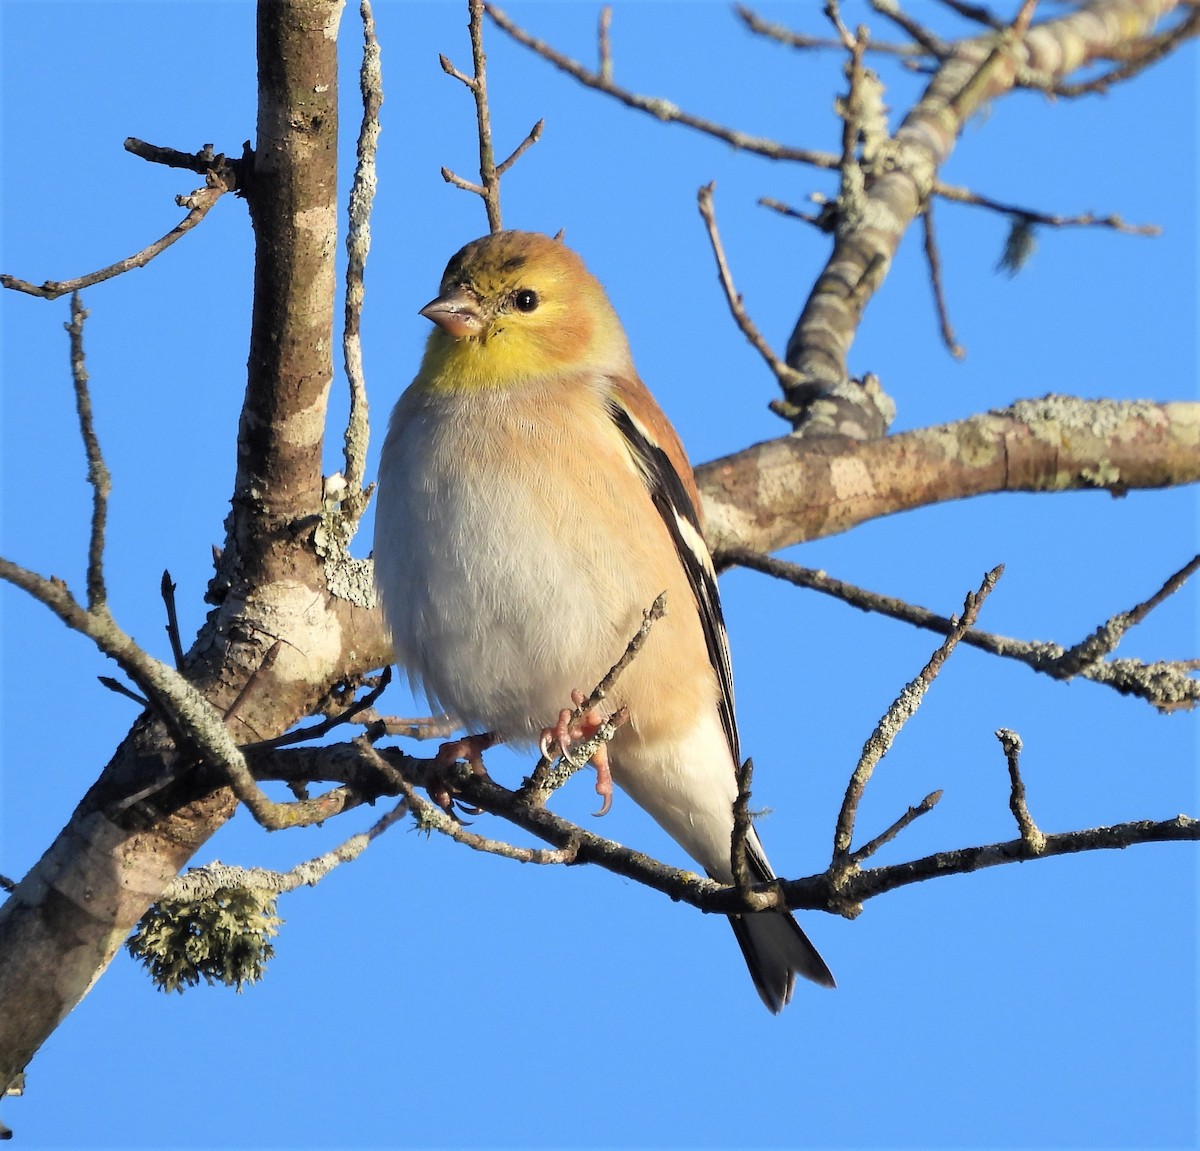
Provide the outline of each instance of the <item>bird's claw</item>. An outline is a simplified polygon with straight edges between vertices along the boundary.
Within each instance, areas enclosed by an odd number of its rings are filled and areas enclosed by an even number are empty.
[[[458,817],[455,807],[470,815],[480,815],[484,809],[458,801],[452,782],[447,777],[448,769],[460,760],[466,761],[475,775],[482,776],[487,775],[481,754],[495,744],[495,737],[492,732],[468,736],[441,744],[434,758],[435,782],[425,788],[433,803],[457,821]]]
[[[595,708],[588,709],[576,718],[575,713],[587,701],[587,694],[575,688],[570,694],[576,708],[562,708],[554,726],[543,730],[539,743],[541,754],[548,761],[560,755],[576,769],[585,765],[571,756],[570,749],[574,742],[590,739],[604,722],[605,717]],[[613,786],[606,745],[602,744],[589,758],[597,772],[596,792],[602,797],[602,807],[593,815],[600,817],[608,813],[612,806]]]

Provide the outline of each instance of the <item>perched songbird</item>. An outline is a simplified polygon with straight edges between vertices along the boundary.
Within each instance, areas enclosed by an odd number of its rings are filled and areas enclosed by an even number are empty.
[[[601,285],[562,242],[539,234],[504,231],[470,242],[449,261],[437,298],[420,310],[433,324],[419,372],[394,409],[380,464],[374,547],[376,581],[397,661],[430,699],[468,729],[515,745],[571,739],[559,715],[578,689],[591,690],[619,658],[657,595],[666,590],[667,610],[603,706],[628,708],[629,719],[607,746],[612,778],[718,882],[732,882],[731,843],[739,747],[729,655],[713,567],[702,535],[697,488],[679,438],[635,372],[624,330]],[[789,913],[770,911],[729,917],[757,990],[773,1013],[789,1002],[796,974],[833,987],[831,972]],[[748,865],[755,882],[774,878],[754,829],[747,838]]]

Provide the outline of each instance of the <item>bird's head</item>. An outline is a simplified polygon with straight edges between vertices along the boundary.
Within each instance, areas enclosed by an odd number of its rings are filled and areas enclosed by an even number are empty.
[[[469,243],[450,260],[442,278],[439,295],[420,311],[437,326],[430,336],[419,381],[429,388],[451,390],[509,386],[579,369],[607,373],[630,371],[629,350],[621,325],[603,289],[576,254],[559,240],[537,233],[502,230]]]

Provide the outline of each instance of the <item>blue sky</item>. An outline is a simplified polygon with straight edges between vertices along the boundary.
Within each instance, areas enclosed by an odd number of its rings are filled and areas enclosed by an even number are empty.
[[[402,824],[321,885],[280,902],[286,922],[266,981],[240,995],[214,987],[168,998],[121,956],[30,1066],[27,1095],[2,1109],[26,1147],[1171,1147],[1196,1143],[1196,849],[1169,844],[1009,867],[912,887],[871,902],[857,921],[801,916],[840,981],[835,993],[803,985],[779,1019],[761,1009],[726,926],[600,870],[523,867],[419,836]],[[1157,240],[1091,229],[1044,233],[1029,267],[1013,280],[995,273],[1006,224],[976,208],[938,208],[945,281],[965,363],[941,348],[917,234],[909,236],[851,351],[852,372],[875,371],[898,403],[897,429],[940,423],[1049,392],[1160,400],[1196,398],[1196,56],[1194,47],[1107,96],[1071,102],[1018,93],[970,123],[944,175],[996,198],[1067,214],[1091,210],[1164,226]],[[543,115],[546,135],[504,181],[505,224],[565,234],[609,289],[646,378],[699,463],[784,432],[766,408],[776,386],[728,319],[694,202],[710,179],[733,273],[761,330],[781,348],[828,249],[825,237],[755,206],[761,194],[801,204],[810,191],[833,192],[830,176],[763,160],[619,109],[488,30],[496,148],[503,154]],[[33,280],[74,276],[125,256],[174,226],[196,178],[126,156],[126,135],[191,151],[206,142],[235,154],[255,130],[252,4],[3,0],[3,270]],[[114,479],[107,563],[115,616],[154,653],[167,656],[158,577],[171,569],[185,633],[194,634],[231,487],[249,320],[252,239],[244,205],[227,197],[198,229],[147,268],[88,291],[86,344],[98,429]],[[879,855],[880,864],[1014,836],[997,726],[1020,732],[1031,811],[1047,832],[1196,811],[1196,720],[961,649],[879,770],[860,811],[860,843],[937,787],[943,802]],[[799,562],[949,614],[996,562],[1008,568],[980,623],[1004,634],[1070,643],[1151,593],[1198,549],[1196,491],[987,497],[894,517],[788,553]],[[845,782],[876,719],[937,644],[929,636],[741,571],[722,577],[744,746],[756,758],[755,801],[773,809],[759,829],[782,875],[822,870]],[[428,322],[418,316],[451,252],[486,228],[480,203],[442,183],[441,164],[469,176],[475,151],[473,107],[465,90],[440,72],[438,51],[468,67],[465,4],[382,1],[378,11],[386,94],[363,344],[376,429],[415,368]],[[115,669],[21,595],[0,587],[4,692],[0,730],[0,873],[18,877],[38,859],[136,715],[95,680]],[[821,149],[840,146],[831,100],[844,84],[835,54],[802,57],[749,36],[722,3],[618,3],[612,32],[617,80],[742,129]],[[67,367],[66,304],[3,294],[3,554],[82,587],[89,501]],[[368,825],[365,811],[324,828],[268,837],[241,813],[195,859],[289,867]],[[605,834],[682,864],[682,853],[621,795],[600,825],[590,784],[578,779],[554,805]],[[1120,654],[1148,659],[1197,657],[1197,592],[1189,589],[1126,638]],[[509,13],[566,51],[594,60],[594,5],[512,2]],[[353,5],[343,19],[346,173],[354,151],[358,33]],[[920,78],[887,70],[888,102],[898,115],[919,94]],[[816,5],[763,5],[764,14],[822,31]],[[335,384],[328,470],[337,469],[344,392]],[[498,753],[488,768],[511,783],[525,765]],[[847,1],[846,19],[888,30]],[[416,709],[393,687],[389,711]]]

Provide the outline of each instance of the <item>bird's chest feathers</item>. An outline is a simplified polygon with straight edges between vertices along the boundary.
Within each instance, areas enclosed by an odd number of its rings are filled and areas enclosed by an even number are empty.
[[[581,383],[576,394],[566,387],[545,395],[495,390],[463,396],[422,396],[414,412],[397,428],[398,474],[408,477],[404,505],[413,586],[429,599],[425,610],[438,613],[438,604],[470,605],[482,617],[506,617],[535,603],[547,605],[606,596],[617,574],[615,562],[581,560],[579,544],[586,536],[619,538],[626,516],[631,528],[645,509],[631,509],[612,483],[617,474],[634,468],[620,434],[594,397],[585,395]],[[595,557],[597,548],[583,549]]]
[[[389,614],[399,657],[452,712],[513,733],[521,717],[554,715],[575,688],[609,668],[655,593],[632,586],[620,560],[621,536],[645,521],[650,506],[630,507],[613,486],[613,474],[633,467],[619,433],[597,402],[573,405],[568,397],[536,404],[476,393],[463,403],[446,396],[407,397],[413,408],[392,426],[387,451],[403,489],[392,491],[387,502],[394,518],[387,528],[404,594],[395,596]],[[585,434],[564,435],[569,420],[582,421]],[[567,486],[565,474],[582,481]]]

